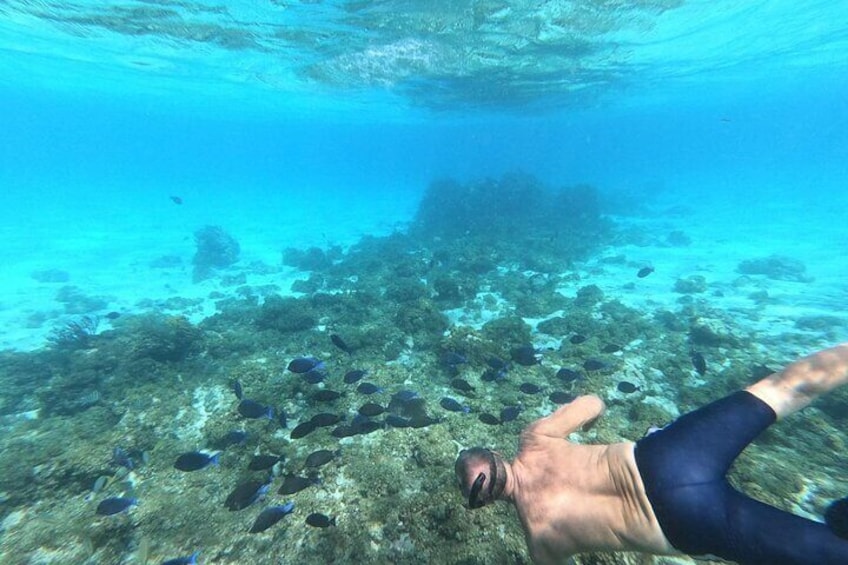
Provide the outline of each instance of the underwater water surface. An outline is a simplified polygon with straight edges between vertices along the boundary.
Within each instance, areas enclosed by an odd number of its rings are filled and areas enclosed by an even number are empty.
[[[0,4],[0,440],[0,563],[155,563],[199,552],[199,563],[529,563],[516,513],[507,504],[467,511],[454,483],[453,463],[460,448],[481,444],[514,456],[521,428],[579,394],[599,394],[609,407],[600,424],[575,438],[586,443],[630,440],[813,351],[845,340],[848,261],[844,211],[848,202],[848,9],[836,2],[633,0],[616,1],[149,1],[83,3],[10,0]],[[736,463],[734,484],[772,504],[819,521],[828,503],[848,493],[845,450],[848,397],[840,390],[766,433]],[[640,556],[591,555],[576,563],[640,563]]]

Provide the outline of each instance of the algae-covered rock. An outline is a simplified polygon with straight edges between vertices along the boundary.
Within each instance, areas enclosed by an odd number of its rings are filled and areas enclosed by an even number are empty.
[[[766,257],[744,260],[737,265],[737,272],[746,275],[763,275],[771,279],[801,282],[810,282],[814,279],[805,274],[806,266],[799,260],[779,255],[773,255]]]
[[[275,295],[267,298],[258,311],[255,322],[258,328],[264,330],[270,329],[285,333],[308,330],[318,323],[317,314],[307,298],[282,297]]]
[[[198,282],[211,276],[214,269],[230,266],[237,261],[240,253],[240,244],[220,226],[206,226],[194,232],[196,249],[193,259],[193,281]]]

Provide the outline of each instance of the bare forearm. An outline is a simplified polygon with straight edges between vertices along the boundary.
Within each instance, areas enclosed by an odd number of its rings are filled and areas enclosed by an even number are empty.
[[[848,382],[848,342],[823,350],[794,362],[781,371],[773,374],[750,386],[747,390],[769,404],[781,418],[803,408],[818,397]]]

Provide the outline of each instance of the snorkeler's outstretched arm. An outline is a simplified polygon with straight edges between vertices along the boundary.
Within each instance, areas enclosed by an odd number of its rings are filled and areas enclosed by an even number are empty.
[[[584,395],[561,407],[548,416],[537,421],[524,430],[523,434],[538,434],[558,438],[563,438],[579,429],[587,430],[604,412],[606,407],[602,399],[595,395]]]
[[[770,406],[780,419],[805,407],[818,397],[848,382],[848,342],[809,355],[792,363],[782,370],[766,377],[745,389],[759,398]]]

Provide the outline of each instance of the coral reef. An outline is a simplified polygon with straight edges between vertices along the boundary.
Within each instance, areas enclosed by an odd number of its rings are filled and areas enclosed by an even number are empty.
[[[799,260],[779,255],[771,255],[766,257],[745,260],[739,263],[736,270],[741,274],[748,275],[763,275],[772,279],[799,282],[808,282],[812,280],[806,273],[806,266]]]
[[[240,244],[220,226],[205,226],[194,233],[196,250],[192,260],[193,266],[193,281],[198,282],[210,277],[215,269],[229,266],[237,261],[240,253]]]

